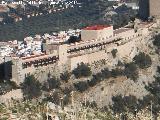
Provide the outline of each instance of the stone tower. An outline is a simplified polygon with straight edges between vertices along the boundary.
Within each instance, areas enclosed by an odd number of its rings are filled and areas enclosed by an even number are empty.
[[[139,0],[139,17],[143,20],[147,20],[149,16],[150,17],[159,17],[160,15],[160,0]]]
[[[160,15],[160,0],[149,0],[149,15],[153,17],[159,17]]]
[[[140,19],[145,20],[147,20],[149,16],[149,0],[139,0],[139,15]]]

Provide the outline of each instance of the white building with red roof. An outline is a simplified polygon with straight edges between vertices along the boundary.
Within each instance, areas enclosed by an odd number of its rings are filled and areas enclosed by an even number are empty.
[[[83,29],[82,29],[81,33],[81,37],[82,41],[96,40],[100,40],[107,39],[111,37],[113,37],[113,26],[100,25],[97,25],[93,26],[87,27]]]

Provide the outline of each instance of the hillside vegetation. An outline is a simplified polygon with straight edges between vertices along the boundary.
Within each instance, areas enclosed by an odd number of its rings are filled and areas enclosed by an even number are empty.
[[[58,11],[55,13],[46,14],[29,18],[24,19],[21,21],[14,23],[7,24],[3,25],[0,25],[0,40],[2,41],[15,40],[23,40],[24,37],[30,36],[34,36],[35,34],[39,34],[50,33],[61,30],[66,30],[70,28],[76,29],[77,28],[82,28],[89,25],[96,24],[112,24],[112,22],[104,18],[104,16],[108,7],[112,7],[115,2],[102,1],[96,0],[79,0],[82,4],[81,3],[81,7],[75,6],[74,8],[70,8],[63,11]],[[132,19],[135,14],[132,10],[128,8],[126,12],[122,12],[124,7],[122,7],[119,13],[110,19],[114,19],[113,22],[115,26],[119,27],[124,25],[127,24],[131,17]]]

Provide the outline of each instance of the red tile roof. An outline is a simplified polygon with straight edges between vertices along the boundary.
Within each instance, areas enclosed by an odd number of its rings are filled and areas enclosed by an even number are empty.
[[[93,25],[95,26],[90,26],[83,29],[86,30],[102,30],[102,29],[110,27],[111,26],[103,25]]]
[[[44,52],[43,54],[37,55],[32,55],[28,57],[22,57],[22,61],[23,60],[29,59],[42,56],[45,56]]]

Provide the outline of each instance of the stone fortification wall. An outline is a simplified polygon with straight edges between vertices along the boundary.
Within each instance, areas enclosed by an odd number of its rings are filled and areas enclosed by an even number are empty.
[[[19,58],[15,59],[12,59],[12,64],[13,62],[12,67],[12,76],[11,80],[17,83],[18,84],[20,84],[21,83],[25,76],[25,74],[22,68],[22,63],[21,59],[17,59]]]
[[[63,72],[66,70],[73,70],[76,66],[77,68],[77,64],[82,62],[91,64],[97,61],[104,60],[109,64],[112,65],[114,59],[111,52],[113,49],[117,49],[117,55],[118,59],[121,59],[126,61],[130,61],[136,55],[138,51],[138,47],[142,40],[147,34],[147,32],[142,33],[142,30],[137,32],[136,32],[132,29],[121,28],[121,29],[114,31],[114,36],[110,38],[107,39],[97,40],[84,41],[70,45],[65,44],[57,46],[57,50],[56,54],[43,55],[40,57],[35,58],[31,59],[26,59],[22,61],[21,59],[16,59],[12,61],[13,63],[12,69],[14,70],[12,73],[12,80],[13,80],[19,83],[22,82],[27,74],[35,74],[36,77],[42,81],[42,82],[47,80],[47,77],[49,73],[54,76],[58,76],[58,74]],[[24,63],[24,67],[26,68],[23,68],[23,62]]]
[[[91,49],[86,50],[82,52],[82,51],[76,54],[70,56],[70,58],[71,70],[73,70],[76,66],[77,68],[77,64],[82,62],[84,63],[88,63],[90,64],[97,61],[102,60],[106,60],[107,64],[112,64],[113,58],[111,55],[111,51],[114,49],[117,49],[117,55],[119,59],[126,61],[131,61],[135,55],[139,52],[138,49],[139,45],[143,39],[143,38],[140,34],[138,37],[138,33],[136,34],[127,35],[130,37],[125,38],[120,41],[116,42],[118,43],[113,43],[109,45],[102,47],[101,50],[95,51],[92,49],[95,52],[89,53],[87,52],[92,50],[89,50]],[[98,47],[95,49],[99,49]],[[84,54],[79,54],[82,53]]]
[[[71,63],[70,61],[71,66],[71,70],[72,70],[78,66],[76,65],[82,62],[85,63],[89,63],[90,64],[96,61],[102,60],[103,59],[107,59],[107,54],[105,50],[101,50],[103,51],[94,52],[94,53],[87,54],[76,56],[71,57],[70,59]]]
[[[130,38],[135,36],[135,32],[134,29],[126,28],[121,28],[119,29],[114,31],[115,36],[119,36],[117,37],[125,39],[130,39]]]
[[[56,66],[55,62],[54,64],[47,66],[43,66],[36,68],[32,66],[33,67],[29,67],[24,69],[23,70],[21,66],[22,64],[17,65],[19,66],[13,66],[14,71],[12,73],[12,81],[14,81],[18,84],[22,83],[27,75],[31,74],[35,75],[36,78],[42,82],[47,80],[47,77],[49,73],[56,73],[55,71],[53,72],[54,71],[52,70],[57,70],[55,66]]]
[[[139,0],[139,11],[138,16],[139,14],[140,19],[147,20],[149,16],[149,0]]]
[[[150,7],[149,8],[150,16],[154,16],[155,17],[160,16],[160,0],[149,0],[149,3]]]
[[[53,64],[52,65],[41,67],[37,69],[32,73],[40,82],[44,82],[47,81],[49,73],[51,76],[59,77],[59,75],[60,71],[58,66],[58,62]]]
[[[137,45],[139,41],[134,40],[132,41],[131,41],[119,46],[116,48],[118,52],[118,55],[119,59],[125,60],[127,62],[128,61],[132,61],[133,57],[138,53],[138,45]]]
[[[42,82],[47,80],[48,73],[49,74],[53,75],[54,73],[56,76],[58,72],[59,74],[58,63],[58,56],[53,55],[55,54],[51,54],[49,55],[44,55],[37,57],[33,57],[28,59],[18,58],[13,58],[12,61],[12,76],[11,80],[16,82],[18,84],[22,83],[27,75],[32,74],[34,74],[36,78]]]

